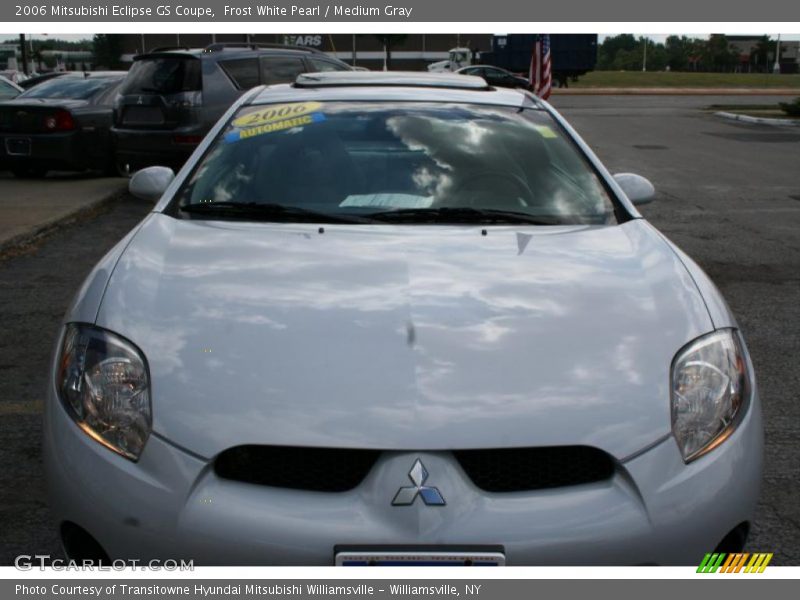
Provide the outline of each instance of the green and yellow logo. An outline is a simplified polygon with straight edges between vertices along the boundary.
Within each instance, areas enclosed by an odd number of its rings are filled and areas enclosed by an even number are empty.
[[[697,569],[697,573],[737,573],[741,572],[746,573],[763,573],[773,556],[773,553],[707,553]]]

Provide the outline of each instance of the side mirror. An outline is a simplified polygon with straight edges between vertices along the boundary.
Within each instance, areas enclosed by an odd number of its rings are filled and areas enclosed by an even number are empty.
[[[649,203],[653,201],[655,196],[655,189],[652,183],[647,179],[639,175],[631,173],[618,173],[613,176],[615,180],[625,193],[629,200],[635,205],[641,205]]]
[[[155,203],[161,196],[175,177],[175,174],[172,169],[160,166],[153,166],[138,171],[131,177],[128,188],[131,194],[140,199]]]

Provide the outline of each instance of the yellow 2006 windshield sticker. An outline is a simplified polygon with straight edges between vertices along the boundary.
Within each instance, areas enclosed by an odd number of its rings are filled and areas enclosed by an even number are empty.
[[[315,112],[322,108],[321,102],[304,102],[302,103],[293,103],[270,105],[266,105],[233,120],[232,126],[238,128],[246,128],[259,126],[288,119],[295,118]]]
[[[318,110],[323,106],[318,102],[306,102],[304,103],[295,103],[271,105],[265,106],[234,119],[231,124],[234,129],[225,134],[224,141],[230,143],[260,135],[308,125],[324,121],[326,116]]]

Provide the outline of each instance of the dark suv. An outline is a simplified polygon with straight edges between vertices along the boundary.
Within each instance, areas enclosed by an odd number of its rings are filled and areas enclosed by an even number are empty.
[[[131,172],[150,165],[166,165],[177,169],[183,164],[211,127],[237,98],[248,89],[263,84],[274,84],[294,81],[299,73],[310,72],[351,70],[350,66],[317,50],[295,46],[260,44],[214,44],[202,49],[176,48],[160,48],[134,58],[134,63],[121,87],[115,103],[113,133],[118,169],[122,172]]]

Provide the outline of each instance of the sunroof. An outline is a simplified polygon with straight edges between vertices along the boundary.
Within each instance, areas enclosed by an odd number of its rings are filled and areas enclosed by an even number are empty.
[[[473,76],[447,73],[399,72],[338,71],[319,73],[306,73],[298,75],[294,85],[297,87],[310,88],[356,86],[396,86],[442,88],[472,90],[487,90],[491,89],[483,78]]]

